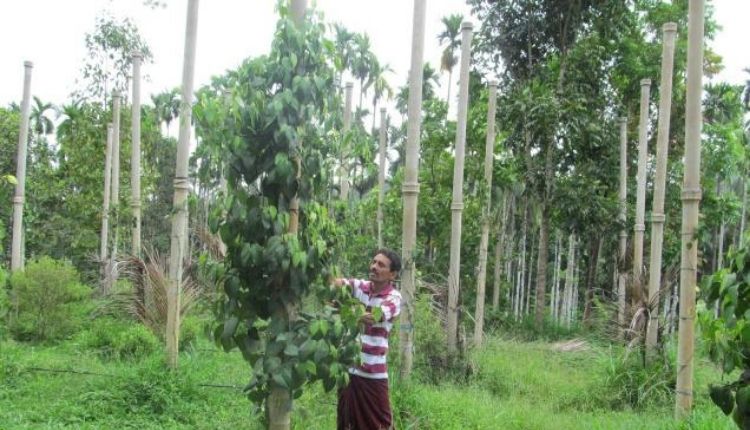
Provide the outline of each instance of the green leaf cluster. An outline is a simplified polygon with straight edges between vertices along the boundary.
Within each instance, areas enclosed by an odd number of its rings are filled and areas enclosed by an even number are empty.
[[[329,108],[336,100],[333,88],[333,44],[325,38],[325,26],[311,15],[301,27],[294,26],[283,6],[269,55],[245,61],[238,69],[215,81],[199,100],[196,117],[206,149],[225,169],[228,191],[209,216],[209,227],[219,233],[227,248],[222,281],[224,293],[218,307],[220,322],[215,328],[214,337],[227,351],[237,347],[253,370],[246,389],[249,399],[261,403],[273,387],[287,389],[297,398],[306,383],[321,380],[327,391],[348,381],[347,367],[355,364],[359,354],[357,322],[362,312],[361,307],[352,306],[350,293],[330,286],[334,271],[333,249],[338,230],[325,207],[314,200],[327,182],[324,170],[325,136],[320,125],[325,124]],[[292,204],[299,201],[297,232],[290,227],[296,216]]]

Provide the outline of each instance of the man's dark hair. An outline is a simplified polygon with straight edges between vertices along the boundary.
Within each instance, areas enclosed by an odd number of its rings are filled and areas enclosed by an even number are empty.
[[[385,248],[381,248],[376,251],[374,255],[382,254],[390,260],[390,271],[400,273],[402,266],[401,259],[399,255],[395,251]]]

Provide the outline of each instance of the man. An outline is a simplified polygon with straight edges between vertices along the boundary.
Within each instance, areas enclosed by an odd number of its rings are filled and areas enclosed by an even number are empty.
[[[388,377],[386,361],[388,349],[388,337],[392,327],[394,318],[400,313],[401,296],[393,284],[401,269],[401,261],[399,255],[389,249],[379,249],[370,262],[369,280],[349,279],[337,279],[334,285],[350,288],[352,295],[364,305],[366,312],[361,321],[364,327],[360,335],[361,346],[361,365],[349,369],[350,377],[349,385],[340,391],[339,396],[337,426],[338,430],[381,430],[390,429],[392,425],[392,416],[388,393]]]

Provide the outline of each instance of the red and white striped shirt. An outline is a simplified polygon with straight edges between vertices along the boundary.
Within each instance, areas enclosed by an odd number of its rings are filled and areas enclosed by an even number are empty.
[[[371,379],[388,379],[386,359],[388,350],[388,337],[393,325],[393,320],[400,313],[401,295],[391,283],[378,293],[372,292],[373,282],[353,278],[345,281],[351,288],[352,295],[365,305],[368,312],[378,307],[382,310],[382,320],[373,324],[365,324],[364,330],[360,333],[359,338],[362,346],[361,355],[361,366],[349,368],[349,373]]]

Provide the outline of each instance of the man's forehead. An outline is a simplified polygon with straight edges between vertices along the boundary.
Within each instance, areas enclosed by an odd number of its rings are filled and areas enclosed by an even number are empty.
[[[378,260],[389,264],[390,266],[391,261],[387,256],[381,253],[377,253],[373,258],[373,261]]]

